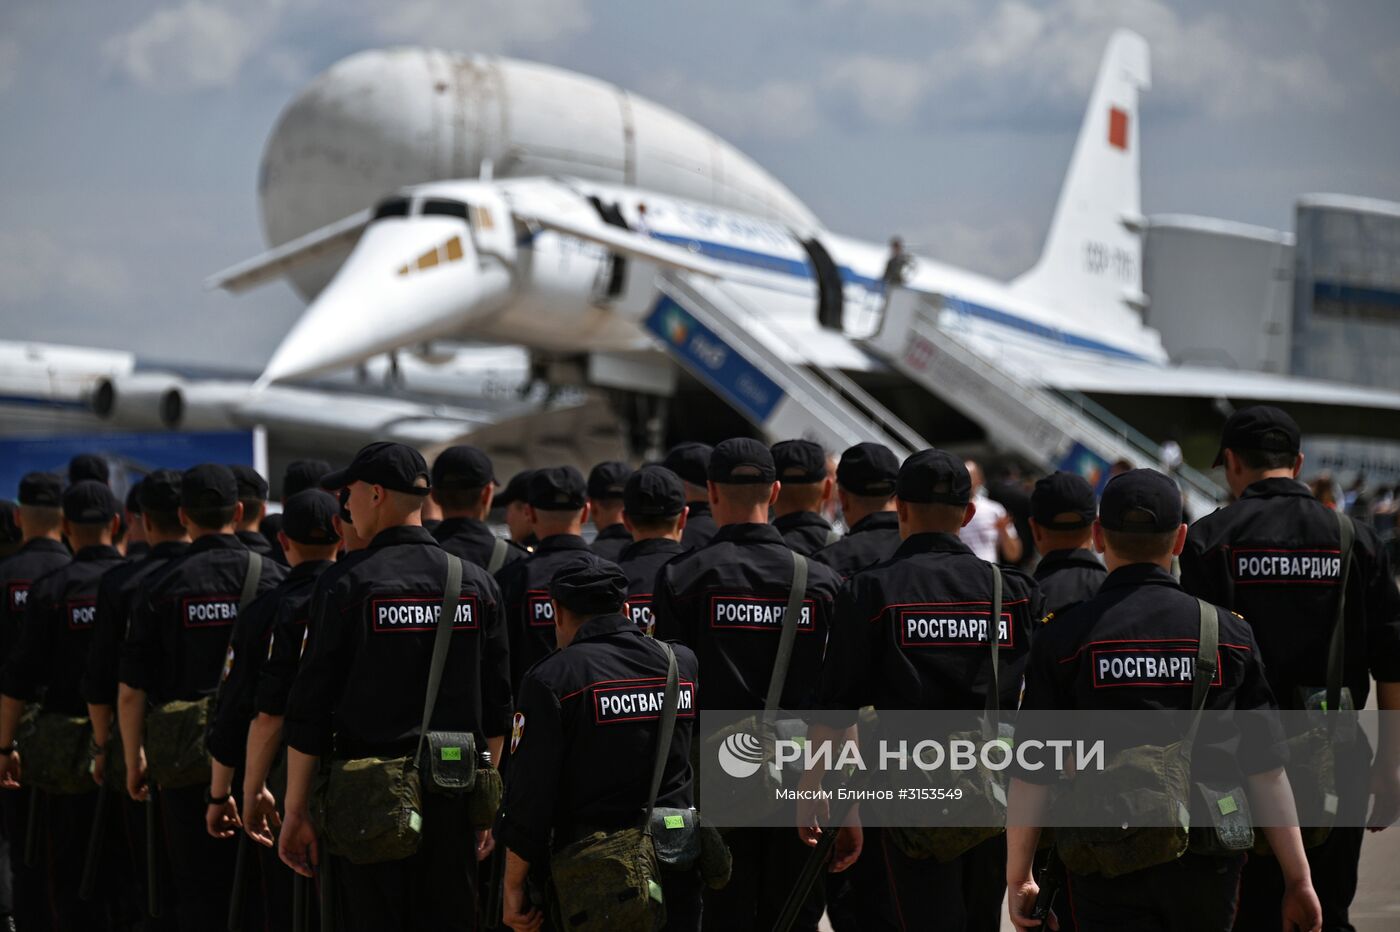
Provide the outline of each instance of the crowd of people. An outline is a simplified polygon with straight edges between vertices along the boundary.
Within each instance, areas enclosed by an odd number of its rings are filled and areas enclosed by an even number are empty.
[[[275,515],[265,479],[249,468],[214,464],[150,472],[119,502],[99,457],[75,457],[66,475],[25,475],[12,516],[20,538],[0,564],[0,828],[0,908],[10,929],[546,929],[816,929],[824,913],[835,929],[998,930],[1005,910],[1018,928],[1039,927],[1042,871],[1062,860],[1069,891],[1052,902],[1058,929],[1346,929],[1364,829],[1388,826],[1400,813],[1400,743],[1388,733],[1336,763],[1340,815],[1329,834],[1260,826],[1271,854],[1250,853],[1199,828],[1171,855],[1096,866],[1063,830],[1048,857],[1040,830],[1021,824],[974,839],[863,825],[858,810],[834,826],[818,804],[793,803],[790,827],[705,831],[695,752],[703,710],[809,710],[809,743],[859,737],[858,710],[1308,709],[1319,693],[1362,708],[1375,682],[1380,709],[1400,708],[1400,598],[1385,547],[1368,521],[1340,519],[1301,483],[1300,432],[1285,412],[1260,406],[1235,413],[1224,426],[1218,461],[1234,501],[1188,527],[1177,485],[1164,472],[1121,468],[1100,491],[1079,476],[1057,472],[1030,483],[931,448],[901,459],[873,442],[832,455],[811,441],[681,443],[655,464],[540,467],[499,482],[489,456],[469,445],[446,448],[430,463],[404,444],[370,443],[344,469],[305,459],[287,467]],[[1198,653],[1197,675],[1183,683],[1125,674],[1109,685],[1088,658],[1110,643],[1118,651]],[[1286,756],[1264,750],[1240,783],[1287,801]],[[1251,551],[1345,554],[1303,581],[1287,560],[1236,560]],[[1010,797],[1035,814],[1050,788],[1018,773]],[[801,887],[813,851],[826,858],[823,882]],[[1344,656],[1328,664],[1334,624],[1344,626]],[[904,626],[918,613],[936,614],[940,625]]]

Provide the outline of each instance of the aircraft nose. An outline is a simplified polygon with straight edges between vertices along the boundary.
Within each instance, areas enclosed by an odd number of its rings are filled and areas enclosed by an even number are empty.
[[[326,289],[316,297],[277,348],[257,382],[256,387],[342,368],[405,345],[445,336],[468,326],[473,318],[492,308],[491,301],[506,288],[504,270],[479,267],[466,224],[449,218],[382,219],[371,224]]]

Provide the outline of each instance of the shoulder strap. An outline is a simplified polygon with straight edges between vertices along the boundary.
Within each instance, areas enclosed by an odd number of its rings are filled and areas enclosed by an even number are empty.
[[[999,710],[999,627],[1003,604],[1003,576],[999,566],[994,563],[990,563],[993,579],[991,609],[987,630],[991,661],[989,685],[985,705],[986,710],[994,718]]]
[[[652,816],[664,773],[665,764],[670,750],[678,710],[679,692],[678,663],[673,650],[665,641],[654,641],[665,651],[668,662],[663,707],[658,725],[657,743],[644,825],[644,834],[651,835]]]
[[[246,567],[239,603],[240,616],[256,596],[260,581],[263,563],[261,555],[250,550],[248,554],[249,558]]]
[[[504,564],[506,556],[508,552],[509,545],[505,539],[497,537],[494,542],[492,551],[486,569],[487,574],[494,575],[497,571],[501,569]]]
[[[1196,657],[1192,687],[1192,720],[1187,736],[1187,746],[1193,743],[1205,705],[1209,687],[1215,679],[1218,669],[1219,620],[1216,606],[1198,598],[1199,616],[1198,647]]]
[[[1335,512],[1340,532],[1340,558],[1339,589],[1329,646],[1326,691],[1326,711],[1339,710],[1344,669],[1345,637],[1345,612],[1347,588],[1354,548],[1355,528],[1351,518],[1340,512]]]
[[[442,601],[435,633],[418,747],[414,760],[421,761],[449,650],[453,625],[459,601],[463,569],[460,559],[453,554],[446,554],[447,559],[446,576]]]
[[[779,707],[790,661],[805,594],[808,575],[807,558],[793,551],[793,575],[776,657],[774,663],[764,709],[766,718],[770,718]]]

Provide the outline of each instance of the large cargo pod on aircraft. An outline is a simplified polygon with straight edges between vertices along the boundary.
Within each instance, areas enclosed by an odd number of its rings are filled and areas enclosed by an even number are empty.
[[[1339,195],[1314,194],[1299,198],[1296,217],[1297,246],[1292,361],[1292,375],[1351,383],[1393,390],[1400,389],[1400,203]]]

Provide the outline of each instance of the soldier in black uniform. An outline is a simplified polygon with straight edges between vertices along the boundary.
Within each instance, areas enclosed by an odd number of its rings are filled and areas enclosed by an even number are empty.
[[[580,533],[588,515],[585,479],[575,467],[566,466],[537,469],[531,477],[527,509],[538,545],[529,557],[506,566],[495,576],[501,588],[505,618],[510,637],[511,683],[517,687],[524,672],[537,661],[555,650],[553,609],[548,590],[549,582],[561,567],[578,563],[596,564],[605,561],[593,555]]]
[[[125,557],[132,559],[143,557],[149,550],[149,545],[146,539],[144,526],[141,520],[140,490],[142,482],[136,481],[129,489],[126,497],[123,518],[123,532],[121,549]]]
[[[899,470],[896,493],[902,543],[891,559],[851,576],[837,601],[835,624],[823,667],[819,708],[833,711],[811,727],[810,740],[819,745],[855,724],[855,710],[870,704],[878,710],[983,710],[991,681],[988,614],[992,604],[993,568],[973,554],[957,535],[975,513],[970,475],[961,458],[930,448],[910,456]],[[853,877],[854,894],[871,928],[998,929],[1004,880],[1004,843],[1000,837],[987,840],[948,863],[908,857],[880,830],[871,830],[864,840],[867,861]],[[1000,709],[1015,709],[1033,620],[1043,615],[1036,584],[1021,572],[1006,569],[1001,617],[997,626]],[[806,843],[816,844],[809,808],[804,805],[800,827]]]
[[[280,498],[282,502],[286,502],[300,491],[319,488],[321,479],[332,471],[329,462],[317,459],[303,459],[290,461],[284,470]],[[281,513],[267,513],[258,526],[258,530],[272,547],[274,559],[285,565],[287,561],[277,544],[277,536],[281,529]]]
[[[1030,527],[1035,547],[1042,556],[1033,574],[1044,598],[1046,612],[1055,613],[1075,603],[1092,598],[1107,575],[1107,570],[1089,547],[1092,525],[1098,510],[1093,487],[1079,475],[1057,471],[1037,481],[1030,499],[1031,511]]]
[[[187,552],[141,582],[132,602],[131,619],[120,662],[118,708],[127,774],[127,789],[133,799],[146,800],[149,793],[144,737],[148,701],[153,708],[175,700],[198,701],[213,696],[220,682],[230,633],[250,567],[250,552],[233,533],[242,516],[236,479],[226,465],[206,464],[188,469],[181,477],[181,519],[193,541]],[[226,921],[235,851],[232,841],[211,838],[205,830],[207,784],[176,788],[162,787],[159,796],[166,846],[172,867],[178,920],[182,930],[208,929]],[[281,581],[285,571],[271,559],[263,559],[257,593],[267,592]]]
[[[166,469],[152,471],[141,483],[141,520],[150,549],[144,558],[129,560],[105,572],[99,584],[94,624],[81,685],[92,725],[95,748],[94,779],[106,786],[121,810],[126,855],[131,867],[134,901],[147,904],[146,823],[144,805],[131,799],[120,779],[108,785],[106,778],[108,764],[122,752],[115,717],[118,694],[118,676],[121,648],[129,623],[133,598],[142,581],[185,553],[189,546],[187,533],[179,518],[181,473]]]
[[[798,439],[778,442],[771,449],[781,487],[777,501],[772,511],[773,523],[790,549],[810,557],[817,551],[836,542],[840,535],[821,513],[831,497],[834,484],[828,475],[825,451],[817,443]]]
[[[540,542],[534,531],[528,511],[529,486],[535,470],[527,469],[516,473],[496,497],[496,504],[504,510],[504,519],[509,530],[511,541],[521,549],[532,553]]]
[[[881,443],[863,442],[848,449],[843,453],[837,468],[837,495],[848,530],[843,538],[817,551],[813,557],[831,567],[844,578],[891,557],[900,544],[899,523],[895,508],[894,495],[900,463],[896,455]]]
[[[1255,631],[1269,681],[1281,708],[1304,709],[1304,693],[1326,687],[1328,648],[1340,590],[1339,527],[1336,515],[1314,499],[1296,478],[1302,466],[1299,429],[1291,417],[1278,408],[1259,406],[1238,411],[1225,423],[1217,465],[1223,465],[1235,503],[1194,523],[1181,556],[1181,582],[1187,591],[1240,613]],[[1358,710],[1368,701],[1370,676],[1377,680],[1377,704],[1382,711],[1400,708],[1400,601],[1390,560],[1372,528],[1358,521],[1346,594],[1345,645],[1342,682]],[[1368,741],[1356,741],[1337,762],[1339,808],[1337,823],[1324,843],[1308,852],[1328,929],[1349,929],[1347,914],[1354,894],[1369,791],[1377,797],[1369,824],[1378,828],[1395,821],[1400,803],[1400,750],[1385,730],[1373,764]],[[1257,857],[1244,869],[1238,929],[1277,929],[1281,880],[1277,863]]]
[[[737,438],[721,442],[710,457],[708,494],[720,529],[708,545],[675,558],[658,573],[654,595],[655,637],[684,644],[694,650],[708,678],[701,696],[707,708],[730,710],[763,709],[794,571],[793,556],[776,528],[767,522],[768,511],[780,492],[770,450],[757,440]],[[790,829],[735,829],[726,836],[735,860],[732,879],[723,890],[706,892],[705,927],[720,929],[768,929],[774,924],[808,854]],[[791,711],[812,707],[839,579],[828,567],[810,564],[804,604],[780,704]],[[822,913],[823,898],[818,888],[804,906],[794,928],[814,931]]]
[[[67,471],[69,485],[86,480],[96,481],[106,485],[110,485],[110,471],[107,461],[101,455],[86,453],[74,455],[70,460]]]
[[[267,481],[252,467],[234,463],[229,467],[235,477],[238,487],[238,497],[243,516],[238,523],[236,535],[248,550],[267,556],[275,554],[270,541],[258,529],[266,514],[269,489]]]
[[[1096,662],[1095,646],[1106,646],[1127,661],[1196,652],[1201,624],[1199,602],[1184,592],[1170,573],[1173,555],[1181,553],[1186,537],[1180,492],[1170,477],[1140,468],[1114,477],[1105,488],[1093,534],[1095,548],[1105,554],[1109,575],[1095,597],[1064,612],[1036,631],[1026,675],[1022,710],[1188,710],[1192,705],[1192,679],[1153,677],[1151,664],[1125,662],[1117,672]],[[1177,859],[1116,876],[1069,873],[1069,896],[1077,926],[1084,931],[1157,928],[1169,932],[1226,932],[1232,925],[1243,853],[1199,854],[1193,850]],[[1219,669],[1205,699],[1206,710],[1267,710],[1275,708],[1257,644],[1248,624],[1228,611],[1217,608]],[[1013,922],[1024,928],[1037,891],[1030,869],[1040,830],[1033,827],[1057,773],[1049,766],[1040,771],[1016,771],[1010,799],[1018,814],[1008,827],[1008,909]],[[1278,728],[1250,727],[1234,735],[1199,735],[1194,760],[1213,754],[1236,762],[1252,799],[1281,790],[1282,736]],[[1276,922],[1270,929],[1319,929],[1321,918],[1297,827],[1263,828],[1291,878],[1283,903],[1288,923]],[[1180,728],[1168,719],[1162,744],[1181,739]]]
[[[631,475],[624,491],[624,520],[635,541],[621,552],[618,562],[628,580],[627,614],[640,629],[649,634],[653,629],[652,596],[658,572],[663,565],[687,549],[680,543],[686,520],[685,492],[682,480],[664,467],[649,464]]]
[[[711,512],[711,505],[707,490],[707,477],[712,448],[706,444],[695,442],[685,442],[677,445],[669,451],[661,464],[681,478],[685,485],[686,502],[688,511],[686,527],[681,542],[688,549],[697,549],[707,544],[717,531],[718,526]]]
[[[36,579],[70,562],[71,554],[62,541],[61,480],[56,474],[35,472],[25,475],[19,484],[17,518],[23,542],[18,552],[0,562],[0,658],[0,665],[7,658],[18,636],[31,585]],[[23,863],[20,846],[24,843],[29,793],[0,793],[3,821],[4,839],[0,846],[0,921],[8,914],[22,927],[41,928],[48,922],[40,877]]]
[[[62,498],[63,532],[76,552],[73,560],[35,580],[28,593],[28,602],[19,636],[0,673],[0,783],[10,787],[24,778],[20,753],[13,750],[25,704],[42,700],[43,712],[78,718],[84,717],[86,708],[78,688],[92,627],[98,584],[103,573],[123,561],[112,542],[120,523],[120,504],[107,486],[94,480],[81,480],[67,488]],[[79,902],[78,893],[89,830],[96,811],[96,783],[87,792],[59,795],[44,794],[31,800],[31,805],[41,805],[41,857],[47,873],[45,887],[52,926],[60,930],[93,928],[106,920],[105,896],[95,902]]]
[[[601,563],[563,568],[550,582],[559,651],[532,667],[523,680],[512,728],[510,778],[497,825],[497,841],[508,849],[503,905],[504,923],[516,929],[535,928],[544,917],[530,904],[525,884],[532,865],[548,866],[551,853],[594,831],[614,831],[641,825],[648,799],[668,663],[664,651],[621,614],[628,580],[614,564]],[[675,646],[680,687],[676,721],[656,806],[689,809],[695,802],[689,751],[696,712],[697,661],[690,649]],[[666,873],[661,876],[667,930],[699,932],[701,899],[698,875]],[[626,767],[606,766],[626,760]]]
[[[421,455],[400,443],[373,443],[362,449],[346,470],[326,476],[325,483],[350,488],[348,508],[359,534],[372,540],[364,555],[320,584],[313,593],[306,651],[287,705],[284,734],[288,750],[286,813],[279,840],[279,855],[293,869],[310,878],[321,857],[309,816],[309,793],[321,759],[397,758],[414,753],[418,743],[431,655],[450,558],[420,523],[421,504],[430,490],[430,473]],[[349,929],[422,929],[463,930],[475,927],[476,860],[490,851],[488,825],[474,846],[465,797],[440,795],[424,788],[421,849],[405,859],[364,865],[337,858],[335,871],[340,922]],[[489,748],[493,767],[497,765],[513,706],[508,677],[507,640],[499,612],[499,590],[490,575],[462,560],[461,601],[434,711],[430,729],[473,733],[478,748]]]
[[[491,459],[476,447],[461,445],[444,449],[433,462],[431,498],[442,508],[444,518],[431,532],[443,549],[494,573],[508,563],[525,558],[526,552],[498,538],[486,522],[491,510],[497,484]]]
[[[249,726],[256,713],[256,697],[260,673],[269,652],[273,629],[282,613],[304,614],[318,577],[333,564],[340,540],[332,521],[339,508],[334,498],[322,490],[310,489],[297,494],[285,502],[280,544],[289,558],[290,570],[280,584],[254,600],[236,619],[230,638],[224,677],[211,710],[206,743],[212,762],[205,824],[212,838],[234,838],[242,826],[235,794],[242,791],[237,774],[244,769]],[[264,924],[271,928],[289,928],[291,919],[291,877],[272,851],[260,858],[261,884],[249,877],[248,882],[261,893],[256,900],[266,907]]]
[[[623,490],[633,470],[625,463],[614,461],[598,463],[590,471],[587,482],[587,493],[591,519],[598,533],[590,547],[594,554],[615,563],[626,546],[632,542],[632,535],[622,521],[623,501]]]

